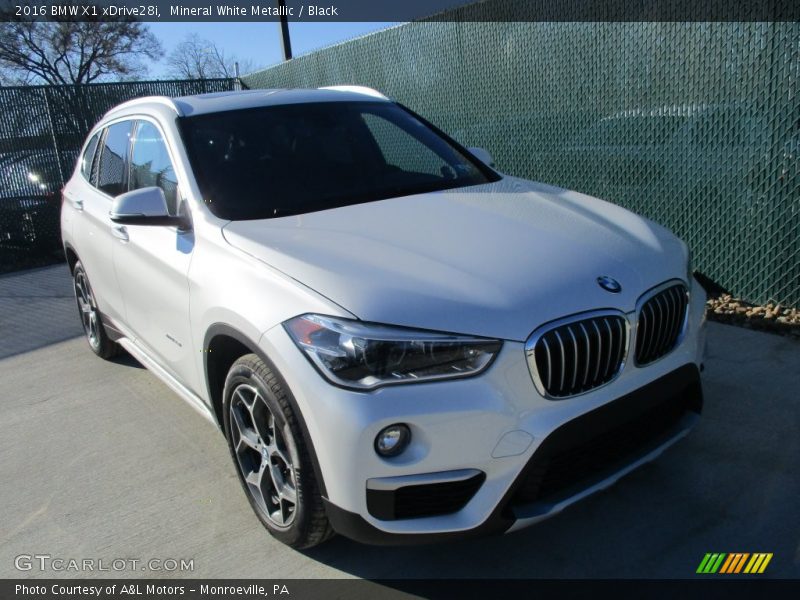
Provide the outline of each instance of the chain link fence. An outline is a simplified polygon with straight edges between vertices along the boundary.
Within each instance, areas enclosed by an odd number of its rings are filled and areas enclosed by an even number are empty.
[[[109,83],[80,86],[46,86],[0,87],[0,107],[3,117],[0,121],[0,272],[47,264],[64,259],[60,239],[60,190],[71,175],[81,147],[89,130],[107,110],[117,104],[136,97],[152,95],[176,96],[232,90],[237,82],[233,79]]]
[[[494,23],[458,22],[456,13],[450,22],[410,23],[340,44],[244,77],[250,88],[316,87],[343,83],[372,86],[424,115],[466,145],[487,147],[503,172],[582,191],[612,201],[664,224],[686,240],[694,252],[695,267],[734,293],[754,302],[776,301],[796,306],[800,303],[800,23]]]

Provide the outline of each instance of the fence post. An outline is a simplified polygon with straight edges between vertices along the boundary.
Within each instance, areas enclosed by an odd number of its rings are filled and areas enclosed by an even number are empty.
[[[242,84],[240,76],[240,66],[238,61],[234,61],[234,79],[235,77],[234,85],[234,89],[238,91],[242,90]]]
[[[60,180],[60,188],[63,188],[65,181],[65,176],[62,161],[61,153],[58,144],[49,98],[49,88],[42,88],[44,96],[47,115],[52,139],[53,147],[56,157]]]

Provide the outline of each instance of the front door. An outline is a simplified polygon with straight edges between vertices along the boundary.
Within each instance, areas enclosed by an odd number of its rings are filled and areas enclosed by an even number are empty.
[[[136,343],[183,383],[192,389],[195,369],[191,347],[191,334],[189,314],[189,292],[187,275],[194,248],[194,235],[175,226],[157,225],[126,225],[122,228],[124,236],[115,243],[113,258],[125,305],[126,322],[135,335]],[[129,190],[155,186],[161,188],[164,193],[170,214],[177,214],[180,200],[174,164],[163,135],[157,125],[147,120],[138,120],[135,126],[129,161]]]

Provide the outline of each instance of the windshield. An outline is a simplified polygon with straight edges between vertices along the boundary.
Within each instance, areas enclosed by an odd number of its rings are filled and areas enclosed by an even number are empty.
[[[491,171],[466,155],[463,149],[396,104],[383,102],[327,102],[293,104],[220,112],[179,119],[190,162],[205,203],[217,217],[233,220],[261,219],[299,214],[412,194],[485,183],[498,179]]]

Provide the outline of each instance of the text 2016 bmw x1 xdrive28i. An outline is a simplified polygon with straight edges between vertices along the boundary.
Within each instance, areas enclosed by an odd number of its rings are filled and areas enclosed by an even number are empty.
[[[208,419],[222,426],[244,489],[255,512],[273,536],[294,547],[312,547],[338,532],[364,542],[414,542],[517,529],[544,519],[653,458],[687,432],[701,410],[700,366],[704,344],[704,292],[691,275],[687,246],[661,226],[596,198],[499,174],[483,149],[467,150],[416,114],[367,88],[339,87],[313,90],[261,90],[179,98],[145,97],[111,109],[91,132],[63,198],[62,232],[81,319],[92,351],[106,358],[123,346]]]

